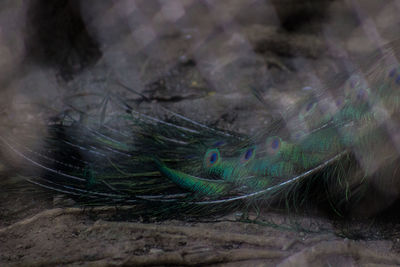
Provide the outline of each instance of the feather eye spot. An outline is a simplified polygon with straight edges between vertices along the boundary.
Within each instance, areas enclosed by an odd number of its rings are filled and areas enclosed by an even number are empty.
[[[204,165],[209,168],[218,163],[220,159],[220,155],[218,149],[212,149],[208,151],[207,151],[204,158]]]
[[[278,137],[269,137],[267,141],[267,150],[270,155],[274,155],[275,154],[279,151],[281,144],[281,139]]]
[[[364,89],[361,89],[357,91],[356,96],[357,101],[363,101],[363,102],[367,100],[369,95],[368,90]]]
[[[211,154],[209,158],[210,163],[213,164],[217,161],[218,157],[217,152],[216,154],[215,152]]]
[[[271,143],[271,148],[275,150],[279,148],[280,142],[281,141],[277,138],[275,138]]]
[[[245,153],[244,158],[245,160],[249,160],[252,156],[253,154],[253,150],[255,149],[250,148],[252,149],[248,149]]]
[[[251,148],[250,148],[244,151],[244,152],[241,157],[240,161],[242,164],[247,162],[253,158],[255,154],[254,151],[255,153],[255,148],[253,147]]]

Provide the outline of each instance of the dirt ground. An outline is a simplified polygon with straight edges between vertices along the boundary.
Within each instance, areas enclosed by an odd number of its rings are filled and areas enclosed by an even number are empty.
[[[213,266],[395,266],[400,265],[400,233],[398,223],[384,221],[376,222],[372,220],[344,222],[337,222],[321,217],[297,215],[293,218],[286,213],[267,211],[257,217],[251,212],[246,220],[236,213],[216,219],[209,218],[202,221],[170,220],[150,223],[145,223],[138,218],[129,218],[129,212],[134,206],[83,208],[74,207],[66,208],[70,200],[62,196],[53,196],[40,191],[20,190],[20,192],[1,193],[1,224],[0,233],[1,247],[0,258],[2,265],[45,266],[161,266],[169,265],[176,266],[208,265]]]
[[[113,1],[90,4],[85,1],[67,1],[73,8],[45,7],[40,0],[3,1],[0,6],[0,69],[4,75],[0,80],[0,115],[12,119],[32,119],[43,114],[27,102],[44,103],[59,110],[73,104],[88,112],[96,112],[97,97],[84,102],[67,96],[111,91],[124,96],[129,104],[146,113],[158,113],[162,106],[206,124],[249,134],[255,133],[267,125],[280,112],[284,112],[303,95],[307,87],[329,87],[336,74],[356,68],[363,58],[380,45],[397,39],[400,7],[396,1],[306,1],[302,4],[293,0],[277,1],[199,1]],[[242,210],[222,217],[193,221],[186,219],[148,222],[128,215],[135,206],[85,208],[67,196],[52,193],[21,180],[12,170],[0,164],[0,266],[184,266],[188,265],[235,266],[400,266],[400,226],[396,206],[376,217],[365,219],[333,219],[321,212],[311,215],[292,214],[265,208],[257,216],[254,211],[244,215]],[[252,88],[260,91],[265,103],[258,101],[252,92]],[[131,93],[125,85],[139,93]],[[66,36],[62,32],[73,32]]]

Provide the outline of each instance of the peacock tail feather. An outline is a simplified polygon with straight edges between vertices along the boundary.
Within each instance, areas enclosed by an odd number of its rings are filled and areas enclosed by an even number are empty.
[[[364,67],[345,78],[337,78],[318,91],[312,91],[297,104],[290,108],[282,118],[274,122],[253,137],[207,126],[167,110],[168,119],[161,119],[137,112],[117,96],[113,99],[125,109],[122,115],[113,115],[105,122],[105,109],[97,117],[87,115],[85,119],[77,119],[64,113],[46,124],[39,132],[31,132],[33,126],[28,124],[18,128],[18,134],[3,125],[0,136],[2,159],[19,170],[26,180],[46,188],[84,199],[86,204],[130,204],[147,205],[136,212],[143,213],[171,214],[171,209],[198,214],[231,210],[252,203],[297,202],[300,198],[311,197],[319,201],[327,201],[336,210],[347,209],[365,196],[367,188],[379,184],[390,185],[400,192],[397,176],[400,143],[399,124],[396,118],[400,108],[400,65],[394,60],[397,46],[390,45],[375,53]],[[9,160],[10,155],[19,158],[18,165]],[[20,141],[17,135],[23,136],[24,143]]]

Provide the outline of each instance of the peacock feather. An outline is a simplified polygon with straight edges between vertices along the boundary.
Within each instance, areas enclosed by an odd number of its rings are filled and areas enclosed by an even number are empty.
[[[111,99],[124,108],[123,112],[117,115],[111,114],[105,122],[105,108],[98,117],[86,115],[85,119],[78,119],[65,112],[46,123],[46,127],[37,132],[31,131],[33,125],[28,124],[18,128],[18,133],[11,131],[4,124],[0,137],[3,161],[18,169],[25,179],[34,184],[83,199],[88,204],[141,204],[136,213],[170,214],[210,212],[221,212],[252,204],[295,203],[305,197],[327,202],[336,210],[351,210],[373,187],[376,192],[391,188],[388,204],[395,199],[400,188],[397,180],[400,140],[397,118],[400,108],[400,65],[395,59],[396,51],[391,44],[372,55],[365,65],[347,77],[336,77],[333,82],[327,82],[325,88],[313,91],[292,107],[283,116],[255,135],[249,136],[208,126],[167,110],[167,120],[140,113],[123,101],[121,97],[110,94],[105,103]],[[14,164],[9,155],[19,158],[18,164]]]

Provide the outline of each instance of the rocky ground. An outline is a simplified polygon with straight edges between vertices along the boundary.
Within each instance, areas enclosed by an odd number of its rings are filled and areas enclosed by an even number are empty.
[[[87,1],[58,1],[63,4],[46,5],[40,0],[9,0],[0,4],[0,106],[0,116],[15,120],[36,118],[44,115],[42,110],[32,103],[40,103],[59,109],[72,104],[88,112],[98,112],[98,104],[108,92],[121,94],[130,105],[143,112],[157,114],[162,106],[206,124],[250,134],[261,130],[280,112],[284,112],[304,94],[308,87],[317,88],[329,87],[336,74],[357,68],[366,56],[382,44],[397,39],[400,7],[396,1],[318,0],[298,1],[220,1],[104,1],[92,4]],[[129,213],[135,206],[82,208],[73,200],[30,185],[18,178],[13,171],[1,165],[0,214],[0,265],[58,265],[108,266],[113,265],[162,266],[166,265],[267,266],[399,266],[400,230],[395,207],[377,218],[358,220],[332,220],[322,213],[297,215],[264,209],[257,217],[253,211],[246,215],[239,212],[219,218],[208,218],[202,221],[181,220],[145,222],[140,218],[130,218]],[[265,104],[254,98],[251,88],[261,92]]]

